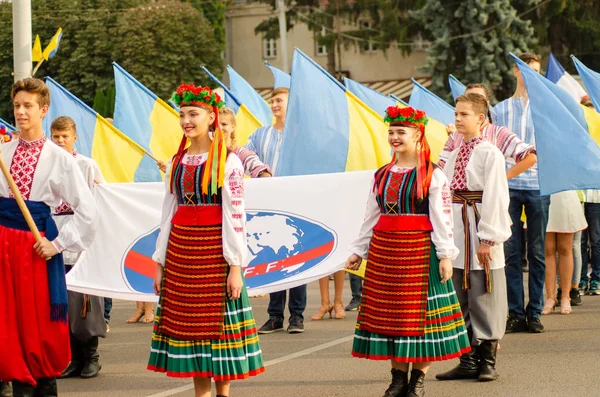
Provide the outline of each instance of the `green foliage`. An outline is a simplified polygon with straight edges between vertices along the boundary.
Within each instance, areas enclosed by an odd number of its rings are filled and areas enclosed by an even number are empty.
[[[101,115],[106,118],[109,117],[113,117],[114,108],[115,104],[115,99],[116,91],[114,87],[109,87],[105,89],[97,89],[96,94],[94,98],[92,108]]]
[[[211,27],[200,10],[185,2],[174,0],[37,0],[32,2],[32,23],[33,39],[38,33],[42,41],[42,48],[46,46],[59,27],[63,27],[63,35],[57,55],[52,60],[43,63],[36,75],[39,79],[49,75],[88,104],[92,104],[99,91],[106,96],[105,100],[99,99],[98,108],[105,117],[112,113],[110,94],[114,81],[112,61],[116,61],[161,97],[168,98],[180,82],[208,83],[200,69],[200,65],[207,64],[215,74],[221,74],[223,70],[221,55],[223,45],[215,44],[215,30],[219,30],[224,43],[222,30]],[[0,91],[5,98],[0,103],[0,117],[13,120],[9,93],[13,83],[12,28],[0,30],[0,45],[8,51],[0,52]],[[12,26],[12,7],[10,3],[0,3],[0,23],[7,27]],[[211,2],[216,14],[219,10],[218,3]]]
[[[535,33],[531,23],[518,17],[517,12],[509,0],[465,0],[447,5],[443,0],[428,0],[420,10],[410,13],[423,23],[428,32],[428,37],[432,42],[427,63],[422,69],[433,77],[432,90],[443,97],[448,97],[448,75],[453,74],[464,83],[481,82],[487,85],[499,99],[512,95],[515,81],[512,71],[514,63],[509,56],[509,51],[516,54],[534,49],[536,44]]]

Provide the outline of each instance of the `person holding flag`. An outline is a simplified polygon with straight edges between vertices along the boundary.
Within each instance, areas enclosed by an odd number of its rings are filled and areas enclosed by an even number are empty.
[[[244,169],[238,157],[226,148],[219,122],[219,110],[224,104],[220,97],[208,87],[196,87],[191,84],[182,84],[173,95],[173,102],[180,108],[180,124],[184,134],[179,149],[168,165],[165,180],[166,191],[159,235],[153,259],[157,264],[153,290],[160,296],[155,321],[148,369],[174,377],[193,377],[196,396],[207,397],[211,395],[211,377],[216,382],[217,396],[225,397],[229,395],[230,381],[257,375],[264,371],[262,355],[256,331],[256,326],[243,278],[242,268],[247,247],[246,239],[244,197]]]
[[[0,361],[0,380],[13,382],[13,396],[58,396],[56,378],[66,368],[71,358],[67,312],[68,303],[62,251],[78,252],[87,248],[94,238],[96,228],[97,208],[93,197],[73,156],[47,140],[42,127],[42,120],[47,114],[50,102],[50,92],[45,83],[37,78],[27,78],[14,83],[11,93],[15,118],[21,134],[18,139],[4,145],[0,148],[4,178],[0,178],[0,240],[4,243],[0,263],[0,273],[4,275],[3,285],[0,289],[0,315],[4,325],[0,339],[0,351],[3,357]],[[59,206],[62,202],[69,202],[74,214],[59,230],[51,216],[51,209]],[[28,210],[22,216],[18,202],[25,199]],[[30,214],[38,230],[25,222]],[[36,233],[41,233],[42,237],[36,242]]]
[[[391,360],[392,381],[383,397],[420,397],[424,395],[424,379],[431,362],[452,359],[471,351],[464,320],[452,282],[452,262],[460,252],[454,244],[452,226],[452,199],[445,174],[431,162],[429,145],[425,136],[425,127],[428,121],[425,112],[408,107],[404,108],[394,106],[387,108],[384,121],[389,123],[388,141],[394,153],[392,161],[375,172],[372,190],[368,199],[365,219],[358,238],[350,247],[351,254],[344,267],[357,270],[363,258],[367,259],[361,304],[359,311],[352,352],[352,356],[374,360]],[[409,382],[408,375],[410,362],[413,366]]]

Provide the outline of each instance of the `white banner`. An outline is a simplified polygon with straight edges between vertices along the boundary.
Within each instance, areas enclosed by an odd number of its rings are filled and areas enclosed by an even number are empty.
[[[252,179],[245,179],[248,247],[247,263],[244,272],[249,294],[260,294],[287,289],[319,279],[341,269],[349,254],[348,247],[357,236],[362,222],[373,175],[372,170],[347,173]],[[156,267],[151,258],[157,239],[165,184],[159,183],[100,184],[95,191],[101,216],[97,235],[93,244],[81,257],[78,263],[67,276],[67,283],[70,290],[101,296],[138,301],[157,301],[151,289]]]

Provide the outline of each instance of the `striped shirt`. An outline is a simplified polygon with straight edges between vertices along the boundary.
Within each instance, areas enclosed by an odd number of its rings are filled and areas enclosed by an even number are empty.
[[[494,108],[496,115],[495,120],[495,124],[507,127],[509,131],[511,131],[519,138],[527,144],[535,146],[535,140],[533,120],[528,98],[515,98],[511,97],[497,104]],[[521,174],[508,181],[509,188],[519,190],[539,190],[538,172],[537,163]],[[515,160],[511,158],[506,158],[506,164],[507,170],[516,164]]]
[[[600,190],[594,190],[590,189],[588,190],[584,190],[582,191],[583,195],[583,202],[588,203],[600,203]]]
[[[272,125],[260,127],[249,137],[248,143],[244,146],[248,149],[256,153],[262,162],[270,166],[272,174],[276,175],[280,149],[282,140],[282,132],[276,129]]]
[[[485,140],[495,145],[503,154],[506,159],[510,158],[517,162],[521,161],[527,154],[536,152],[535,147],[524,142],[511,132],[505,127],[492,124],[487,124],[481,132],[481,137]],[[462,145],[464,139],[462,135],[454,131],[449,137],[439,157],[438,165],[443,168],[451,153]]]

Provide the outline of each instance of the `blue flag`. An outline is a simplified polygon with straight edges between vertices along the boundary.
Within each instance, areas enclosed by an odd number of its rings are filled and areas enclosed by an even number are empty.
[[[274,89],[281,88],[286,88],[290,89],[291,83],[291,76],[287,73],[273,66],[267,61],[265,61],[265,65],[272,71],[274,78]]]
[[[583,108],[576,102],[570,94],[535,71],[515,56],[511,54],[523,76],[529,98],[535,131],[538,162],[538,175],[541,195],[547,195],[567,190],[590,189],[600,189],[600,148],[590,135]]]
[[[582,80],[593,103],[596,110],[600,110],[600,73],[594,71],[586,66],[574,56],[572,56],[573,61]]]
[[[428,117],[431,117],[447,125],[454,123],[455,118],[454,115],[454,108],[413,79],[411,79],[414,85],[410,97],[409,104],[411,107],[425,111]]]
[[[262,125],[268,125],[272,124],[273,116],[272,112],[269,106],[253,87],[240,75],[231,67],[228,64],[227,69],[229,74],[230,82],[230,90],[237,99],[246,106],[253,115],[259,120]]]
[[[466,90],[466,86],[460,82],[460,81],[450,73],[449,78],[449,84],[452,95],[454,100],[459,96],[460,96],[464,94]]]
[[[400,103],[405,106],[409,106],[409,104],[400,98],[392,94],[390,94],[389,97],[395,101],[398,101],[396,102]]]
[[[370,88],[365,85],[351,79],[344,77],[343,80],[346,88],[360,99],[368,106],[383,117],[386,109],[391,106],[395,106],[396,104],[394,100],[384,95],[377,91]]]

